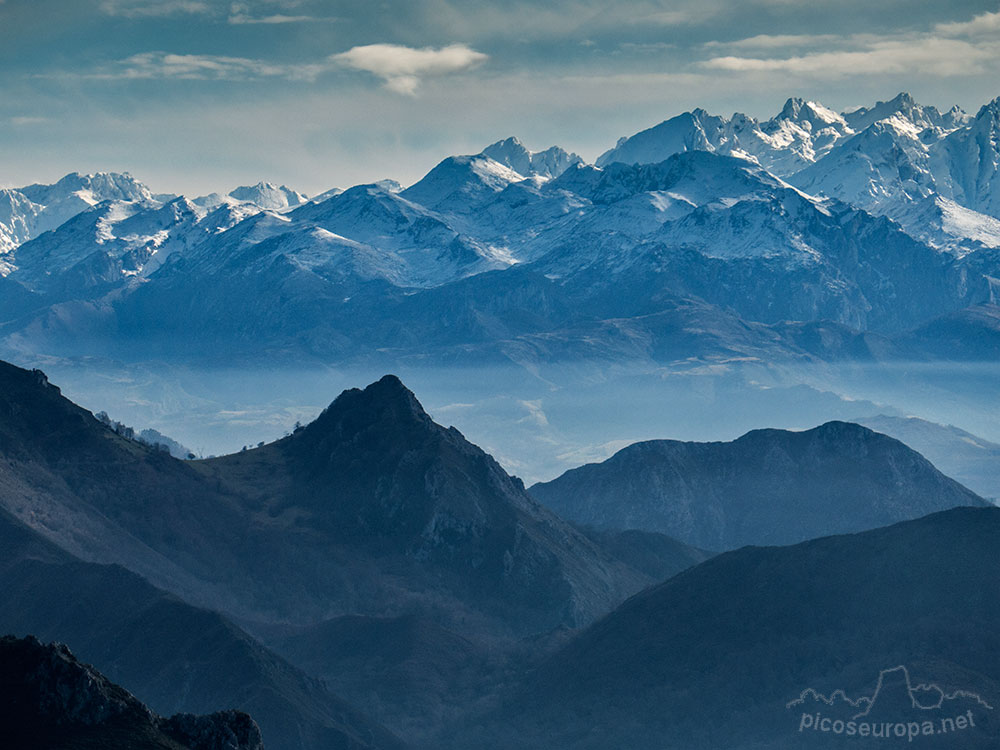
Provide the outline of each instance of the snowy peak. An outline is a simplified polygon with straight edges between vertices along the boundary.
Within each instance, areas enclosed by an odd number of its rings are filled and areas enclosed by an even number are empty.
[[[956,105],[942,115],[942,118],[945,130],[952,131],[968,124],[971,119],[970,115]]]
[[[33,214],[27,236],[22,236],[20,243],[54,229],[81,212],[104,201],[155,201],[148,188],[127,173],[98,172],[93,174],[70,173],[53,185],[35,184],[21,188],[17,191],[37,207],[28,211]]]
[[[285,231],[291,232],[303,225],[314,226],[367,247],[352,249],[353,256],[368,270],[358,272],[363,276],[385,278],[397,286],[416,287],[434,286],[481,271],[509,266],[511,262],[483,243],[459,233],[442,214],[426,208],[428,201],[436,200],[442,212],[446,209],[456,212],[471,211],[471,207],[496,194],[489,183],[491,168],[507,174],[517,174],[491,160],[478,157],[455,157],[455,161],[446,160],[436,177],[434,171],[424,180],[400,194],[375,185],[356,186],[321,203],[310,203],[284,216],[292,223]],[[412,192],[418,188],[424,192],[419,202],[412,199]],[[324,236],[323,243],[336,244],[331,237]],[[478,171],[486,169],[486,180]]]
[[[487,156],[486,155],[449,157],[438,164],[421,180],[401,193],[404,198],[428,208],[463,213],[473,209],[483,201],[502,191],[509,185],[524,180],[525,176],[510,167]]]
[[[800,98],[788,98],[780,114],[775,119],[791,120],[805,125],[811,130],[818,130],[832,126],[842,130],[848,125],[843,116],[816,102],[804,100]]]
[[[231,191],[228,196],[239,201],[253,204],[267,210],[282,210],[301,205],[307,201],[306,196],[291,189],[284,185],[278,186],[268,182],[259,182],[254,186],[240,186]]]
[[[846,114],[845,119],[853,130],[858,131],[864,130],[876,122],[895,117],[908,121],[919,131],[933,130],[937,136],[960,126],[966,118],[965,113],[955,106],[946,115],[942,115],[936,107],[920,105],[909,93],[902,92],[890,101],[877,103],[872,108],[862,108]]]
[[[982,107],[974,118],[976,122],[987,120],[991,121],[995,125],[1000,119],[1000,96],[993,100]]]
[[[4,276],[9,272],[9,268],[3,260],[2,256],[9,253],[21,244],[34,236],[38,218],[44,207],[34,203],[20,191],[8,189],[0,189],[0,276]]]
[[[195,228],[206,211],[186,199],[177,198],[166,204],[151,201],[107,200],[78,213],[55,229],[22,244],[12,252],[11,278],[38,292],[63,295],[89,290],[105,289],[130,277],[147,275],[160,266],[169,255],[194,243],[201,235]]]
[[[970,124],[951,133],[935,148],[935,165],[939,176],[939,184],[942,195],[966,207],[1000,219],[1000,96],[982,107]]]
[[[779,116],[763,123],[741,113],[735,113],[731,119],[712,115],[700,108],[677,116],[629,138],[620,139],[616,147],[598,157],[597,166],[604,166],[615,161],[627,163],[656,163],[675,153],[694,150],[711,151],[748,160],[758,164],[778,175],[792,174],[811,163],[844,137],[852,132],[840,115],[818,103],[793,98],[788,100]]]
[[[874,122],[858,134],[839,143],[817,162],[788,178],[790,182],[808,193],[836,198],[879,215],[887,215],[903,224],[917,236],[924,234],[910,219],[919,220],[920,214],[910,211],[911,205],[932,195],[935,190],[935,180],[931,170],[929,151],[921,139],[921,129],[902,114],[895,114]]]
[[[84,175],[75,172],[67,175],[53,185],[35,184],[19,189],[23,194],[36,203],[48,206],[75,197],[89,206],[107,200],[123,200],[127,201],[152,200],[152,196],[148,188],[128,173],[101,172]]]
[[[616,162],[628,164],[643,163],[658,163],[677,153],[694,150],[715,151],[720,143],[726,121],[723,117],[714,116],[699,108],[692,111],[683,113],[630,137],[620,139],[616,147],[599,156],[595,164],[602,166]]]
[[[531,152],[515,137],[510,137],[486,147],[480,154],[508,167],[518,173],[526,177],[536,176],[546,178],[556,178],[572,165],[583,163],[583,159],[575,153],[569,153],[556,145],[540,152]]]
[[[502,164],[523,175],[528,176],[531,171],[531,152],[515,137],[510,137],[485,147],[480,154]]]
[[[891,120],[898,131],[906,131],[929,145],[967,123],[969,117],[957,106],[943,116],[936,108],[919,105],[909,94],[903,93],[891,100],[842,115],[817,102],[799,98],[789,98],[777,116],[762,122],[737,112],[729,119],[713,116],[701,109],[681,114],[654,127],[620,140],[616,146],[598,158],[597,165],[604,166],[615,161],[627,163],[656,163],[675,153],[691,150],[713,151],[753,161],[782,178],[797,173],[823,158],[841,143],[881,121]]]
[[[564,188],[577,193],[597,204],[610,204],[644,193],[659,193],[674,200],[680,200],[693,207],[713,202],[732,201],[756,192],[789,189],[786,185],[759,167],[741,159],[695,150],[678,153],[657,164],[629,164],[614,162],[603,168],[585,167],[569,170],[552,184],[552,188]]]

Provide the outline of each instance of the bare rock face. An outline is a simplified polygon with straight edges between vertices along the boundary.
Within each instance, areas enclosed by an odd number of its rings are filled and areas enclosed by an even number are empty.
[[[94,727],[122,718],[129,718],[153,722],[154,714],[126,691],[107,680],[93,668],[78,661],[65,645],[57,643],[46,646],[30,635],[23,640],[6,635],[0,642],[0,667],[3,673],[3,703],[8,720],[26,722],[36,721],[57,726],[73,726]]]
[[[204,716],[189,714],[179,714],[161,721],[160,726],[165,733],[194,750],[264,750],[259,728],[250,716],[240,711],[228,710]]]
[[[78,661],[65,645],[57,643],[45,645],[32,636],[21,639],[5,635],[0,641],[0,723],[4,728],[4,746],[10,750],[57,748],[121,750],[129,749],[198,750],[263,750],[261,734],[254,720],[240,711],[226,711],[204,716],[180,714],[169,719],[159,717],[127,691],[112,682],[91,666]]]

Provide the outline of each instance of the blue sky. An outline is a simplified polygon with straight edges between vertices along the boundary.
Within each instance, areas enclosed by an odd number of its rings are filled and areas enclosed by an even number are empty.
[[[612,3],[583,0],[517,1],[495,0],[0,0],[0,186],[54,180],[69,171],[128,170],[156,191],[203,193],[267,179],[310,193],[388,177],[411,183],[448,154],[472,152],[512,134],[535,150],[558,144],[591,160],[621,137],[699,105],[719,115],[740,111],[759,117],[772,116],[789,96],[802,96],[841,110],[890,98],[903,89],[925,103],[974,110],[1000,94],[1000,7],[997,2],[885,0],[695,0]]]

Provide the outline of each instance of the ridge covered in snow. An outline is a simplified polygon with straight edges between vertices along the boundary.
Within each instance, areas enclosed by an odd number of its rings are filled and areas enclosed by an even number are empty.
[[[868,108],[840,114],[816,102],[791,98],[776,116],[763,122],[738,114],[726,119],[696,108],[623,140],[592,164],[556,146],[533,153],[514,137],[498,141],[477,154],[447,157],[406,189],[392,180],[323,192],[313,198],[266,182],[192,200],[154,194],[126,174],[70,175],[57,183],[0,191],[0,271],[8,292],[1,306],[8,345],[35,347],[61,329],[76,342],[82,327],[95,336],[182,329],[193,315],[221,342],[238,336],[290,347],[280,336],[308,330],[299,346],[333,345],[337,351],[406,348],[421,340],[467,346],[553,334],[556,326],[620,326],[598,320],[644,321],[680,304],[701,305],[754,326],[826,321],[861,332],[898,333],[977,304],[997,304],[1000,273],[1000,98],[970,117],[956,109],[942,113],[903,94]],[[586,349],[607,333],[574,333]]]

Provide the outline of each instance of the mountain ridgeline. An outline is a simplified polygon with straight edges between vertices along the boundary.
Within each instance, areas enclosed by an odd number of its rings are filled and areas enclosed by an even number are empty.
[[[203,716],[179,714],[166,719],[155,714],[133,696],[88,665],[80,662],[63,644],[44,645],[32,637],[20,639],[5,635],[0,641],[0,720],[4,729],[4,747],[10,750],[39,750],[58,747],[68,750],[232,750],[264,750],[259,729],[246,713],[230,711]]]
[[[602,463],[576,468],[549,482],[533,485],[530,493],[565,518],[600,528],[656,531],[702,548],[721,550],[752,544],[790,544],[821,536],[870,529],[957,506],[984,506],[987,501],[938,471],[929,461],[897,440],[853,423],[831,422],[808,431],[756,430],[728,443],[696,443],[662,440],[632,444]]]
[[[782,361],[995,360],[997,284],[1000,260],[1000,98],[971,116],[956,109],[942,112],[904,95],[841,115],[815,102],[791,99],[773,119],[719,118],[697,108],[623,140],[591,165],[557,147],[534,153],[510,137],[475,154],[448,157],[409,188],[387,181],[326,192],[311,201],[287,188],[262,183],[220,196],[155,196],[127,175],[72,175],[54,185],[5,191],[0,205],[1,347],[10,352],[57,356],[111,354],[128,362],[160,357],[181,362],[266,361],[290,356],[305,361],[352,363],[438,356],[449,361],[531,363],[583,359],[667,363],[690,358]]]
[[[260,448],[208,461],[182,461],[121,436],[66,399],[39,373],[1,365],[0,446],[7,460],[0,472],[3,502],[7,510],[79,557],[98,563],[120,563],[190,600],[251,619],[306,622],[342,614],[391,615],[423,610],[441,623],[497,637],[510,637],[589,622],[653,579],[603,550],[590,538],[540,506],[494,460],[454,431],[435,424],[395,376],[387,376],[364,390],[346,390],[317,420],[286,438]]]
[[[214,459],[184,461],[124,436],[67,399],[43,374],[0,363],[0,630],[62,642],[132,693],[128,724],[108,729],[176,750],[169,728],[215,736],[214,724],[191,718],[162,721],[153,714],[200,714],[237,709],[253,716],[270,750],[502,747],[664,747],[764,747],[783,747],[799,718],[782,707],[807,687],[843,681],[864,691],[888,660],[911,663],[915,674],[995,699],[999,671],[991,660],[996,618],[991,574],[995,508],[960,508],[885,529],[841,537],[828,535],[894,523],[944,507],[986,504],[897,441],[854,424],[832,423],[800,434],[762,429],[729,444],[646,443],[625,449],[568,490],[580,500],[591,490],[619,493],[595,516],[566,521],[540,504],[488,454],[433,420],[395,375],[341,394],[313,421],[274,443]],[[978,715],[968,747],[987,747],[999,734],[989,715]],[[671,521],[669,536],[650,524],[609,521],[613,514],[634,511]],[[753,547],[715,557],[708,550],[791,541],[807,535],[827,538],[786,548]],[[688,494],[646,495],[675,483]]]
[[[277,443],[217,459],[185,462],[121,434],[63,397],[42,373],[0,364],[0,502],[0,585],[5,594],[0,629],[65,641],[162,713],[212,711],[237,706],[257,718],[270,749],[393,748],[400,744],[379,720],[422,743],[458,712],[463,700],[486,697],[509,668],[506,653],[522,635],[538,636],[591,622],[640,589],[706,558],[706,553],[648,534],[642,554],[621,547],[614,536],[589,536],[540,507],[496,462],[453,430],[437,426],[398,379],[389,375],[365,389],[345,391],[313,422]],[[348,692],[349,705],[233,623],[234,616],[301,667]],[[372,678],[371,662],[384,663],[396,689]],[[374,720],[351,707],[371,709]]]

